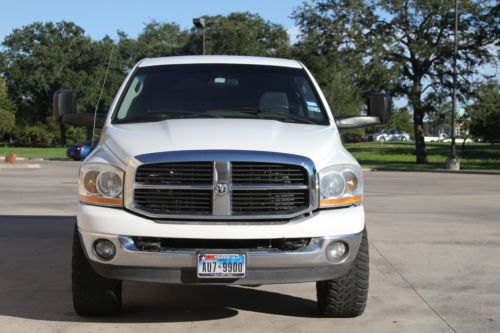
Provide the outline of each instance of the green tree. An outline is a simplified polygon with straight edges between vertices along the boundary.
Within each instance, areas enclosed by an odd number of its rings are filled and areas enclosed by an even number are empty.
[[[482,85],[478,90],[474,103],[467,108],[467,112],[470,116],[470,122],[469,126],[471,134],[478,136],[484,136],[493,143],[496,138],[497,141],[500,137],[500,84],[495,81],[491,81]]]
[[[289,42],[289,38],[286,30],[283,26],[266,21],[260,15],[247,12],[232,13],[227,16],[204,16],[207,25],[206,30],[206,54],[234,55],[242,55],[284,57],[288,55],[290,47]],[[188,44],[186,46],[185,53],[190,54],[202,54],[202,34],[194,28],[192,28]]]
[[[450,95],[452,72],[454,13],[454,1],[417,0],[317,0],[310,4],[305,3],[294,12],[293,16],[301,30],[304,39],[311,45],[315,45],[315,53],[326,56],[332,54],[341,56],[356,75],[355,80],[360,82],[360,87],[376,87],[376,82],[394,95],[406,97],[413,112],[414,131],[416,144],[416,163],[427,163],[427,154],[424,140],[423,123],[425,115]],[[461,100],[471,91],[473,78],[477,75],[479,66],[494,61],[491,45],[499,42],[499,21],[498,8],[492,2],[465,0],[460,2],[460,23],[459,66]]]
[[[4,81],[2,77],[0,77],[0,135],[10,135],[15,128],[15,115],[14,111],[15,107],[13,102],[10,99],[8,95],[6,86]]]
[[[81,65],[82,60],[88,52],[91,42],[90,38],[84,36],[83,29],[70,22],[48,23],[40,23],[36,22],[20,29],[16,29],[4,39],[4,55],[6,63],[5,75],[10,92],[19,107],[18,116],[31,124],[37,121],[45,122],[50,113],[51,100],[53,92],[62,87],[84,86],[84,83],[79,83],[86,74],[85,67]]]
[[[137,39],[129,38],[123,31],[118,31],[119,41],[119,50],[121,58],[125,61],[125,65],[129,67],[133,66],[139,59],[150,57],[156,57],[180,55],[185,51],[185,47],[189,37],[189,32],[180,29],[178,24],[171,22],[162,23],[154,20],[144,25],[143,31],[138,35]]]
[[[40,133],[45,126],[47,119],[51,119],[52,96],[55,91],[61,88],[70,88],[76,91],[79,99],[79,112],[92,112],[99,97],[110,55],[116,46],[112,38],[106,37],[99,41],[94,41],[85,35],[83,29],[71,22],[62,21],[55,23],[43,23],[37,22],[13,31],[3,42],[4,49],[3,53],[5,78],[11,95],[18,106],[17,118],[27,125],[22,127],[28,129],[33,133]],[[115,53],[98,111],[105,112],[117,88],[124,76],[126,68],[123,60]],[[49,136],[40,134],[37,138],[49,138]],[[27,135],[28,139],[34,135]]]
[[[410,113],[406,107],[402,107],[404,108],[397,108],[392,111],[392,113],[391,118],[386,126],[388,128],[390,128],[399,129],[409,133],[412,133],[413,126],[412,121],[412,117]]]

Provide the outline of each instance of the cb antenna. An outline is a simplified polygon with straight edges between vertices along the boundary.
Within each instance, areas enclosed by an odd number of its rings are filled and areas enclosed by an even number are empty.
[[[102,96],[107,79],[110,68],[113,55],[116,44],[114,42],[111,50],[105,75],[101,88],[99,96],[97,102],[95,106],[93,122],[92,139],[92,141],[96,141],[95,140],[96,120],[98,107]]]

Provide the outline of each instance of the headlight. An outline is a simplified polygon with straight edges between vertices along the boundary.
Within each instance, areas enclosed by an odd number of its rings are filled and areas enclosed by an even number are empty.
[[[90,163],[82,166],[80,170],[79,195],[80,202],[94,204],[112,206],[123,206],[123,186],[124,172],[120,169],[114,166],[105,164]]]
[[[336,207],[341,206],[346,206],[362,202],[363,196],[363,185],[362,172],[360,166],[352,164],[343,164],[341,165],[336,165],[325,168],[319,174],[320,200],[320,208]]]

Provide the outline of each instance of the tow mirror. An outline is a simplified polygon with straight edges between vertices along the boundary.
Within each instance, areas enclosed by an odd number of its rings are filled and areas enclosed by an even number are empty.
[[[73,90],[67,89],[62,89],[55,92],[53,96],[53,115],[56,121],[76,126],[92,128],[95,121],[95,128],[101,128],[104,126],[106,119],[106,115],[102,114],[96,114],[94,117],[94,113],[77,113],[77,95]]]
[[[335,118],[336,124],[338,129],[351,129],[358,128],[373,127],[385,124],[389,121],[391,110],[391,100],[389,95],[384,93],[372,93],[368,95],[367,112],[367,116],[344,116]]]
[[[53,114],[56,121],[62,121],[63,116],[67,114],[72,114],[76,113],[76,107],[77,97],[75,92],[69,89],[62,89],[55,92],[53,96]]]
[[[374,116],[380,118],[380,125],[385,124],[389,121],[391,113],[391,99],[389,95],[384,93],[372,93],[368,95],[368,111],[367,109],[368,116]]]

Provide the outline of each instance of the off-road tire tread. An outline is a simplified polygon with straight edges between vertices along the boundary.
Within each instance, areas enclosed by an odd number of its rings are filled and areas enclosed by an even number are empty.
[[[117,314],[120,311],[122,302],[122,282],[119,280],[108,279],[97,274],[92,268],[85,255],[76,226],[75,227],[73,239],[72,260],[72,284],[73,306],[76,313],[83,316],[100,316]]]
[[[359,316],[363,313],[366,306],[369,283],[369,247],[366,229],[363,234],[358,253],[349,271],[346,275],[333,279],[316,283],[318,306],[320,312],[323,316],[330,317],[350,318]]]

